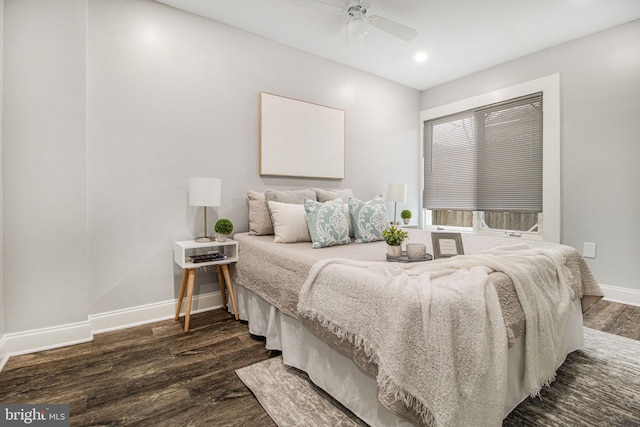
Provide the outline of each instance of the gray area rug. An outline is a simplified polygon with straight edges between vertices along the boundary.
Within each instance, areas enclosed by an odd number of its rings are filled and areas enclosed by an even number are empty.
[[[367,425],[329,395],[310,381],[308,377],[304,372],[284,365],[280,356],[240,369],[236,370],[237,375],[253,393],[265,410],[278,426],[283,427],[298,426],[302,427],[313,426],[337,426],[346,427]]]
[[[558,371],[556,380],[551,387],[545,387],[539,397],[526,399],[503,421],[504,426],[640,426],[640,342],[591,329],[584,328],[585,349],[571,353]],[[361,426],[366,425],[324,392],[313,384],[303,372],[284,366],[279,356],[236,371],[241,379],[254,394],[276,424],[281,427],[296,426]]]

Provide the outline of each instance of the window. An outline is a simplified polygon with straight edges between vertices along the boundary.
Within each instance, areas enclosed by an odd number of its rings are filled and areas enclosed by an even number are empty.
[[[484,233],[529,237],[559,242],[559,78],[555,75],[450,105],[422,112],[423,131],[422,224],[427,227],[449,228]]]

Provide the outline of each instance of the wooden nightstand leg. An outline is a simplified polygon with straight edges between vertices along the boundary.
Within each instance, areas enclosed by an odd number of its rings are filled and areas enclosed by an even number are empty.
[[[180,310],[182,305],[182,301],[186,287],[188,275],[188,270],[184,269],[183,273],[183,277],[181,283],[181,287],[179,293],[178,302],[176,311],[175,320],[179,320]]]
[[[224,279],[222,270],[220,265],[217,265],[216,268],[218,276],[219,283],[222,302],[223,309],[226,311],[227,309],[227,305],[225,291],[225,279]]]
[[[236,321],[238,319],[238,312],[235,297],[232,286],[232,284],[229,273],[228,264],[222,264],[221,266],[229,295],[232,305]]]
[[[187,296],[187,304],[185,314],[185,320],[184,333],[188,332],[189,328],[190,313],[191,309],[193,292],[195,277],[195,269],[189,269],[188,277]]]

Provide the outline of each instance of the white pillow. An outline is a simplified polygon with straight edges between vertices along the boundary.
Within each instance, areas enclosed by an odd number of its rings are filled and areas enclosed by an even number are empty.
[[[268,201],[273,223],[274,235],[274,242],[279,243],[311,242],[311,238],[308,227],[304,205],[300,204],[296,204],[284,203],[272,201]]]

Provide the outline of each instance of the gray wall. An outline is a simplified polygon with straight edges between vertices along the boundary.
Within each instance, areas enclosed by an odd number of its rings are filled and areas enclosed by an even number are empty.
[[[3,249],[4,245],[3,240],[3,174],[0,169],[0,340],[5,332],[5,313],[4,296]],[[2,103],[0,103],[0,165],[2,165],[3,158],[2,151],[3,120],[2,109]],[[0,39],[0,99],[2,99],[3,63],[3,55],[2,42]],[[0,0],[0,34],[3,34],[4,22],[4,0]],[[2,363],[3,355],[1,350],[0,353],[0,363]]]
[[[599,282],[605,285],[640,290],[640,252],[637,241],[640,236],[640,222],[637,217],[640,210],[640,168],[638,164],[640,151],[640,20],[539,52],[422,92],[421,97],[421,110],[426,109],[554,73],[560,73],[563,124],[562,139],[562,243],[582,249],[583,242],[597,242],[597,257],[588,261]]]
[[[87,240],[85,158],[85,62],[86,2],[67,0],[63,1],[37,0],[24,1],[6,0],[4,5],[3,148],[3,239],[4,295],[6,332],[11,332],[86,321],[88,312]]]
[[[419,91],[298,51],[219,23],[196,17],[148,0],[5,0],[5,88],[4,178],[5,206],[4,243],[6,333],[85,320],[89,315],[176,299],[181,273],[172,262],[171,241],[190,239],[202,229],[202,211],[187,206],[187,189],[190,176],[208,176],[222,178],[222,205],[209,215],[210,228],[221,215],[233,220],[237,232],[248,230],[246,189],[312,187],[352,187],[357,197],[375,197],[390,181],[409,182],[408,208],[418,209],[417,162]],[[258,98],[260,90],[346,110],[346,178],[341,181],[265,178],[258,176]],[[200,292],[217,291],[215,274],[199,276]]]

